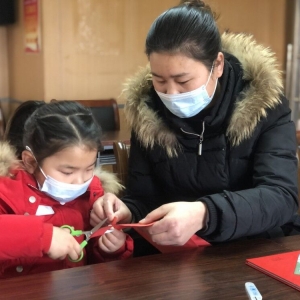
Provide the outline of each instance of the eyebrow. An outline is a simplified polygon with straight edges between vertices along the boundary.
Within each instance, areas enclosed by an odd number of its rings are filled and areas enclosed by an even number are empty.
[[[176,78],[185,76],[189,74],[190,73],[182,73],[178,74],[169,76],[172,78]],[[156,77],[163,78],[163,76],[159,75],[154,72],[151,72],[152,75]]]

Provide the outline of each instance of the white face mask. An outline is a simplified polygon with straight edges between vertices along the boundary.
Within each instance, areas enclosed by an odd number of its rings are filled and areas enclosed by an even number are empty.
[[[58,181],[51,177],[45,174],[41,167],[39,166],[40,169],[45,178],[45,180],[42,186],[42,188],[38,183],[39,187],[39,190],[45,193],[55,200],[59,202],[63,205],[64,204],[72,201],[78,197],[86,192],[94,176],[87,181],[82,184],[71,184],[65,183]],[[32,150],[27,146],[26,145],[26,149],[30,151],[33,154]]]
[[[64,204],[72,201],[86,192],[94,176],[87,181],[82,184],[70,184],[61,182],[56,180],[48,175],[45,175],[45,174],[41,168],[40,167],[41,172],[45,176],[45,180],[43,184],[43,186],[38,188],[43,192],[49,195],[50,197],[59,202],[63,205]]]
[[[211,77],[213,69],[213,66],[212,66],[210,74],[206,84],[190,92],[183,93],[177,94],[167,94],[156,91],[161,100],[171,113],[181,118],[187,118],[192,117],[199,113],[210,103],[214,95],[217,84],[217,80],[216,82],[214,90],[212,95],[209,97],[206,87]]]

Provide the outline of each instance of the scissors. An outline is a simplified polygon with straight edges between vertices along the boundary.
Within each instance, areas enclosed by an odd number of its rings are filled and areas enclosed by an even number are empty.
[[[89,231],[75,230],[74,227],[68,225],[64,225],[59,228],[66,228],[70,230],[71,235],[77,237],[83,235],[85,235],[85,239],[80,245],[81,249],[83,249],[87,244],[92,235],[106,223],[107,219],[108,218],[106,218]],[[80,257],[76,260],[74,260],[69,257],[69,260],[73,262],[78,262],[82,260],[83,256],[83,251],[81,251],[81,253]]]

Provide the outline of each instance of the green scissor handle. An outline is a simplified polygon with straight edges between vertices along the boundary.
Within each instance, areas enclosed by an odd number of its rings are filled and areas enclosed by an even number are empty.
[[[69,229],[72,236],[76,236],[77,237],[83,234],[83,231],[81,230],[75,230],[73,226],[65,225],[64,225],[59,228],[65,228]]]
[[[74,227],[68,225],[64,225],[59,228],[65,228],[69,229],[72,236],[76,236],[77,237],[85,233],[81,230],[75,230]],[[80,256],[77,260],[73,260],[72,258],[68,257],[70,261],[74,262],[78,262],[82,260],[83,256],[84,256],[83,251],[81,251],[81,255]],[[82,249],[87,245],[87,241],[85,239],[80,245],[81,249]]]
[[[81,251],[81,255],[80,256],[77,260],[73,260],[69,255],[68,257],[69,261],[74,262],[78,262],[82,260],[83,256],[84,256],[83,251]]]

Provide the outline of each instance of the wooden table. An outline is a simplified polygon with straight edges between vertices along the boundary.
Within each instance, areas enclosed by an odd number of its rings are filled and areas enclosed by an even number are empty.
[[[112,300],[125,299],[182,299],[186,300],[201,299],[210,300],[223,299],[247,299],[244,284],[248,281],[254,282],[260,291],[264,299],[290,299],[300,299],[300,293],[294,289],[246,265],[244,259],[260,256],[300,249],[300,235],[276,240],[251,240],[235,242],[196,250],[166,254],[158,254],[130,259],[123,261],[116,261],[94,265],[15,278],[2,280],[0,287],[0,299],[96,299]]]

